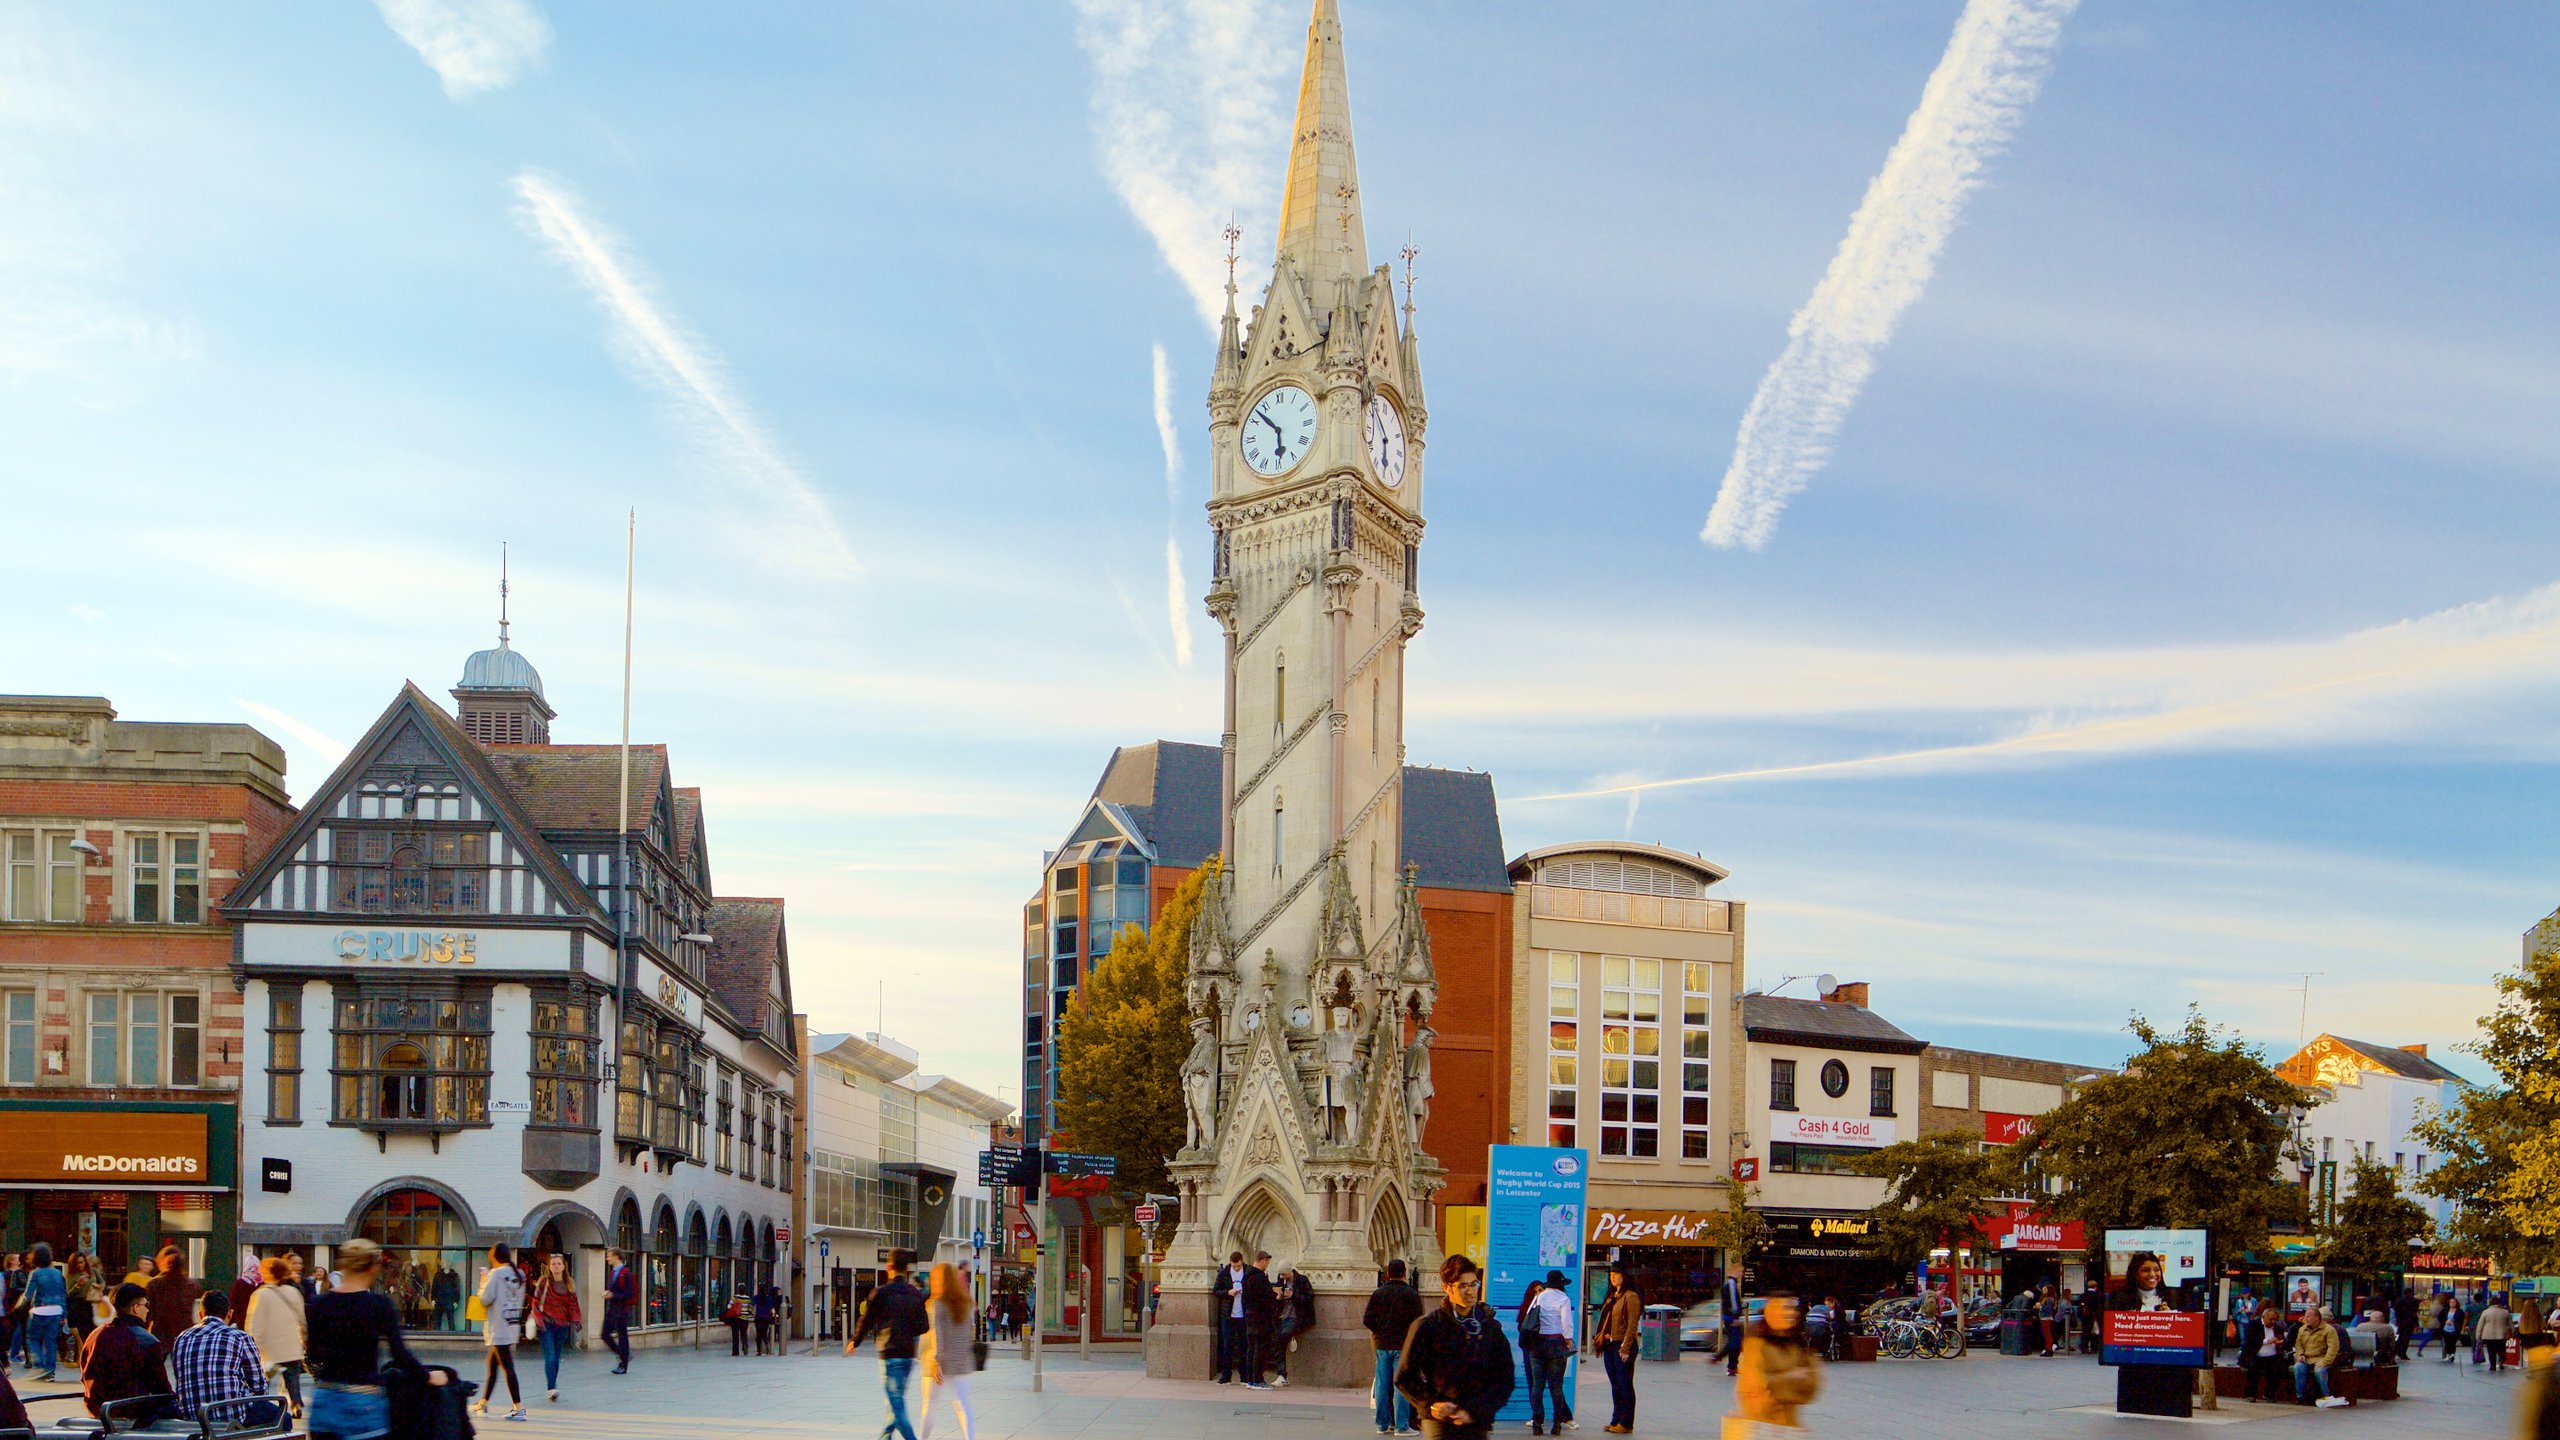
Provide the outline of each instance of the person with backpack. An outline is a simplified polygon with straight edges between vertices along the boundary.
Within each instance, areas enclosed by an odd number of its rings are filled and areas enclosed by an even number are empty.
[[[733,1294],[719,1316],[730,1331],[732,1358],[748,1355],[747,1340],[750,1320],[748,1299]]]
[[[486,1348],[486,1368],[482,1391],[475,1403],[479,1413],[486,1414],[501,1370],[505,1377],[512,1409],[504,1418],[510,1421],[527,1421],[512,1351],[523,1335],[528,1295],[522,1271],[513,1263],[511,1247],[499,1241],[489,1251],[490,1267],[479,1288],[478,1296],[484,1308],[484,1340]]]
[[[1577,1429],[1565,1381],[1574,1344],[1574,1314],[1568,1282],[1560,1270],[1549,1270],[1542,1284],[1533,1284],[1523,1306],[1517,1326],[1530,1388],[1532,1434],[1560,1434],[1569,1429]],[[1544,1429],[1549,1414],[1555,1418],[1553,1431]]]

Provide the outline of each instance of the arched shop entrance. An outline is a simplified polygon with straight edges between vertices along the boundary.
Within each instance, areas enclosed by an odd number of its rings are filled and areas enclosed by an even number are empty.
[[[389,1189],[361,1209],[351,1231],[382,1246],[384,1262],[375,1288],[393,1301],[406,1330],[431,1334],[460,1334],[480,1327],[466,1318],[466,1297],[475,1292],[486,1259],[470,1243],[471,1224],[459,1204],[442,1194],[420,1186]]]

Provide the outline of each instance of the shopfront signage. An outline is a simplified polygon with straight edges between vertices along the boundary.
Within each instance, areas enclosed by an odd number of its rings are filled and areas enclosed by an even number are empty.
[[[1707,1247],[1716,1243],[1708,1237],[1712,1211],[1636,1210],[1594,1207],[1589,1210],[1587,1241],[1592,1246],[1656,1246]]]
[[[2032,1136],[2036,1132],[2037,1116],[1984,1111],[1985,1138],[1989,1143],[2002,1145],[2015,1144]]]
[[[2199,1312],[2121,1310],[2102,1312],[2102,1363],[2110,1365],[2145,1365],[2199,1368],[2207,1365],[2207,1315]]]
[[[699,998],[673,974],[644,958],[639,964],[639,981],[646,993],[665,1009],[687,1025],[701,1025],[702,1019]]]
[[[1731,1168],[1733,1179],[1746,1183],[1756,1182],[1759,1178],[1759,1158],[1746,1156],[1733,1160]]]
[[[210,1183],[207,1119],[203,1113],[77,1111],[14,1111],[0,1127],[0,1180],[81,1184],[113,1182],[148,1190],[159,1184],[200,1188]]]
[[[372,930],[343,929],[336,934],[335,941],[337,958],[346,961],[474,965],[477,959],[478,935],[470,931]]]
[[[2004,1215],[1988,1217],[1982,1222],[1991,1248],[2014,1253],[2084,1253],[2086,1249],[2085,1226],[2078,1220],[2056,1220],[2038,1213],[2026,1204],[2013,1204]]]
[[[2421,1252],[2413,1256],[2409,1268],[2416,1271],[2435,1273],[2447,1273],[2485,1276],[2490,1273],[2490,1262],[2485,1259],[2431,1252]]]
[[[1776,1141],[1880,1148],[1895,1143],[1895,1121],[1889,1117],[1848,1117],[1795,1114],[1773,1116],[1772,1139]]]
[[[1872,1221],[1864,1215],[1829,1215],[1763,1212],[1766,1229],[1764,1248],[1773,1255],[1791,1258],[1855,1258],[1867,1254],[1862,1243],[1872,1232]]]

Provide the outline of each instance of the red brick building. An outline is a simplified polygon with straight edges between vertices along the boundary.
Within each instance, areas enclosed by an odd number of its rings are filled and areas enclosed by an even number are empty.
[[[227,1280],[236,1265],[238,1098],[244,1058],[241,996],[229,977],[234,932],[217,907],[292,822],[281,747],[249,725],[123,722],[103,697],[0,696],[0,1249],[47,1241],[57,1252],[90,1249],[118,1271],[166,1242],[181,1244],[197,1274]]]
[[[1513,892],[1491,777],[1484,773],[1406,766],[1402,775],[1402,861],[1417,868],[1421,905],[1438,978],[1432,1057],[1435,1094],[1423,1145],[1447,1169],[1440,1207],[1484,1205],[1488,1145],[1509,1142]],[[1054,1099],[1056,1026],[1076,988],[1124,925],[1152,926],[1173,892],[1219,846],[1221,757],[1217,746],[1160,741],[1116,750],[1063,844],[1045,858],[1043,880],[1024,910],[1024,1129],[1034,1145],[1047,1137]],[[1095,1276],[1095,1301],[1081,1305],[1068,1274],[1052,1273],[1042,1288],[1049,1332],[1071,1340],[1079,1329],[1099,1340],[1137,1340],[1147,1238],[1108,1196],[1053,1198],[1050,1264],[1081,1263]]]

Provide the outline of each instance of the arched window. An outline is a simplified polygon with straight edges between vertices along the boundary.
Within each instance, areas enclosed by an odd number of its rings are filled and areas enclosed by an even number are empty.
[[[761,1227],[761,1256],[758,1268],[758,1286],[777,1282],[778,1269],[777,1264],[778,1257],[774,1229],[769,1221]]]
[[[612,1246],[623,1253],[627,1264],[637,1264],[643,1252],[640,1211],[635,1200],[625,1196],[615,1216]]]
[[[1285,800],[1276,792],[1272,810],[1271,846],[1272,850],[1272,873],[1275,877],[1282,874],[1285,843]]]
[[[681,1274],[681,1308],[683,1320],[689,1322],[705,1319],[704,1301],[708,1248],[708,1229],[702,1213],[696,1211],[691,1218],[684,1240],[684,1256]]]
[[[1275,743],[1283,738],[1287,729],[1287,669],[1284,651],[1275,656],[1274,671],[1274,704],[1272,733]]]
[[[391,910],[396,913],[423,913],[427,911],[427,867],[425,851],[412,841],[396,845],[391,852]]]
[[[679,1259],[679,1234],[674,1210],[662,1201],[658,1210],[647,1259],[646,1274],[648,1279],[647,1324],[666,1325],[676,1323],[675,1267]]]
[[[709,1282],[709,1313],[715,1317],[721,1315],[735,1293],[736,1264],[734,1255],[735,1239],[731,1221],[724,1215],[718,1223],[713,1234]]]
[[[426,1190],[406,1189],[388,1192],[363,1211],[354,1232],[383,1246],[383,1262],[376,1289],[394,1302],[406,1330],[457,1333],[478,1328],[465,1318],[466,1297],[476,1290],[479,1261],[472,1249],[464,1222],[442,1197]]]
[[[381,1051],[377,1117],[383,1119],[429,1119],[425,1054],[416,1043],[401,1039]]]

